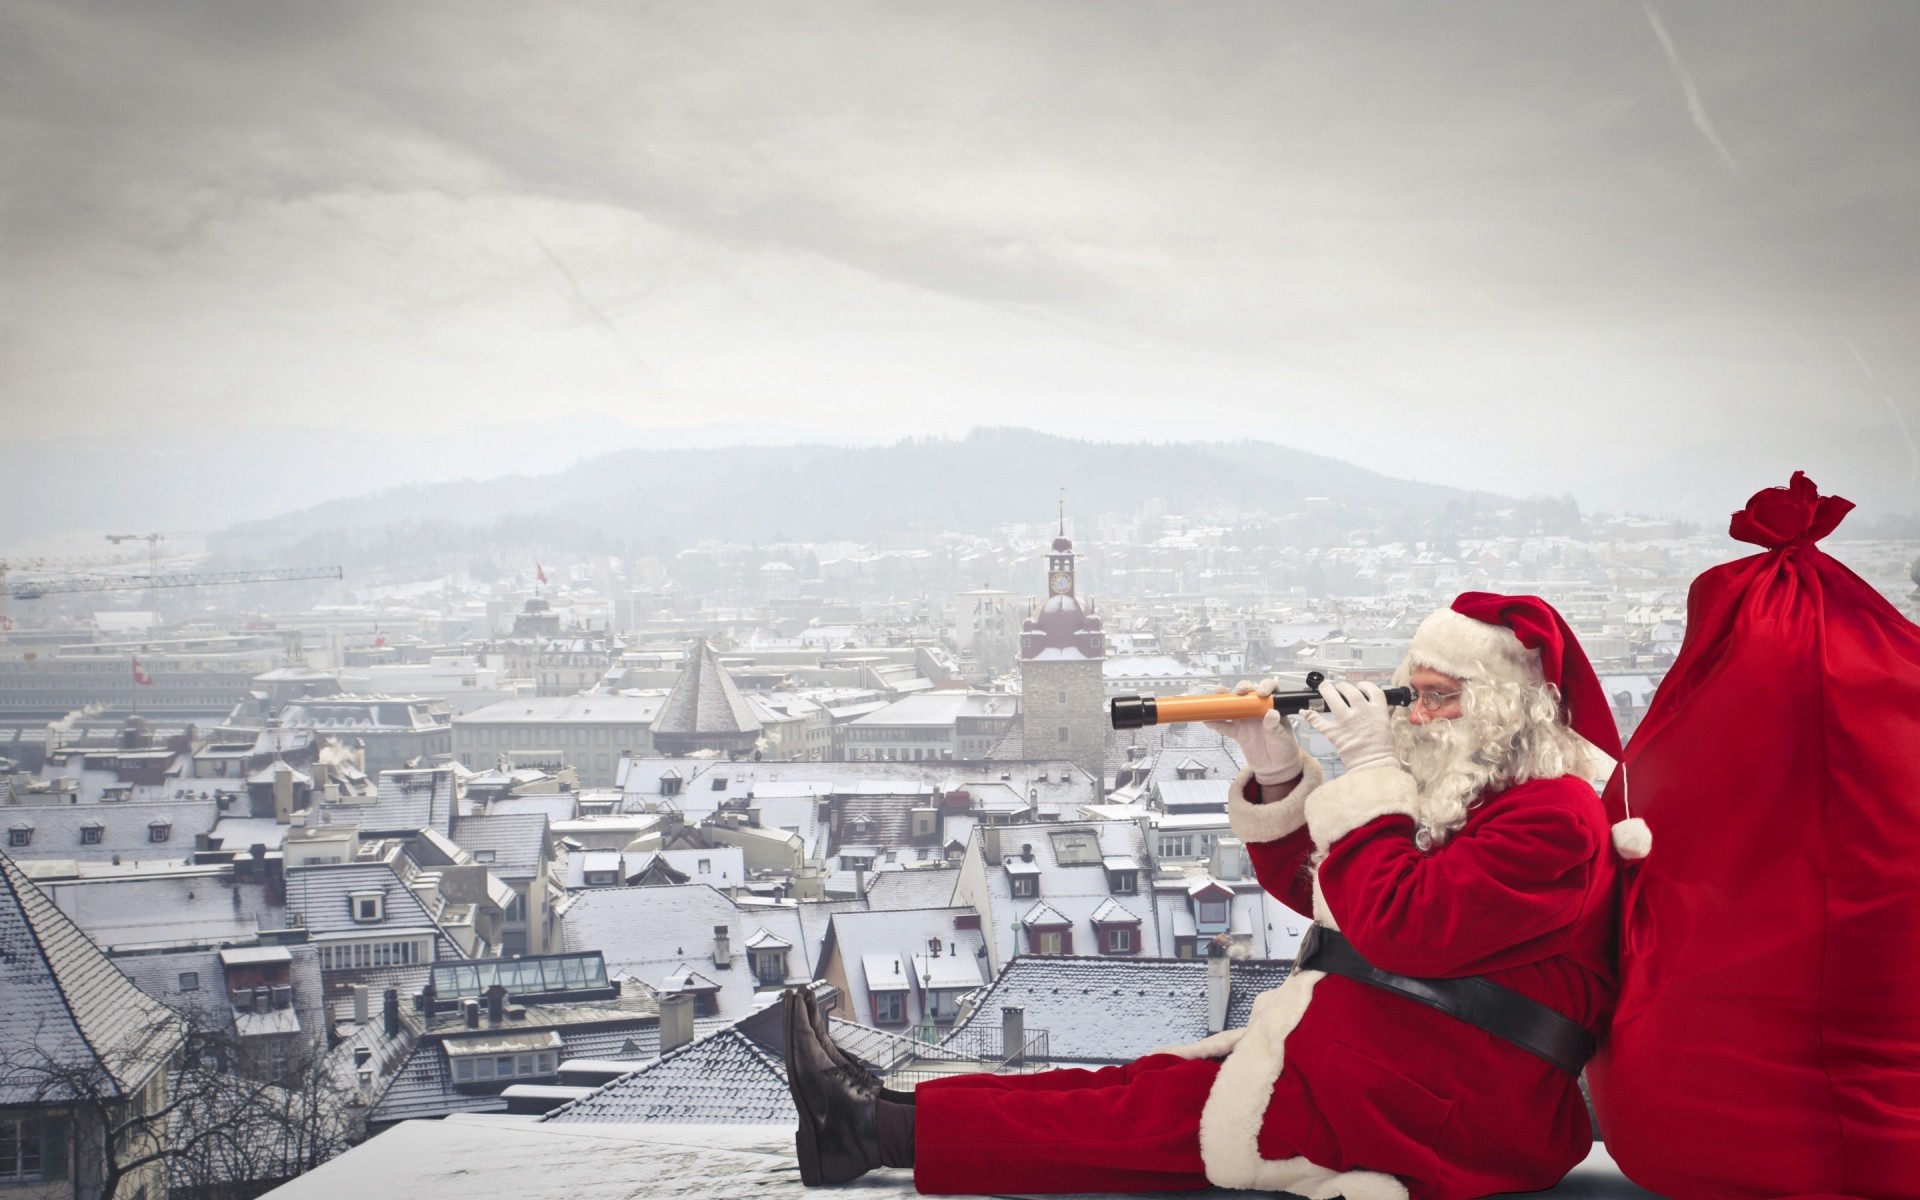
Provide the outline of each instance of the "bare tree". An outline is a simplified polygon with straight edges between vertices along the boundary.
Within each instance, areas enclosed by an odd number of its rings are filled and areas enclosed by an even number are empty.
[[[318,1054],[293,1054],[268,1069],[231,1033],[197,1012],[162,1017],[129,1032],[118,1053],[75,1055],[56,1038],[0,1041],[0,1094],[16,1105],[33,1105],[63,1117],[71,1133],[66,1151],[79,1195],[89,1200],[123,1200],[140,1192],[208,1200],[248,1200],[338,1154],[361,1136],[361,1123]]]

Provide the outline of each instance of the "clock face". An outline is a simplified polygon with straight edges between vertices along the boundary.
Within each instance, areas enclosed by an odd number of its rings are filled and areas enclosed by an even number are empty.
[[[1063,595],[1069,592],[1072,586],[1072,576],[1069,572],[1060,571],[1052,574],[1050,582],[1051,589],[1054,594]]]

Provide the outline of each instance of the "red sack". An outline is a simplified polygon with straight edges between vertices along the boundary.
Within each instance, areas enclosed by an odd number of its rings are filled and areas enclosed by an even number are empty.
[[[1803,1196],[1920,1197],[1920,630],[1857,576],[1815,546],[1853,508],[1796,473],[1790,486],[1759,492],[1732,521],[1731,535],[1768,551],[1706,571],[1692,586],[1685,643],[1607,789],[1610,811],[1625,803],[1653,829],[1652,854],[1632,868],[1623,899],[1620,996],[1610,1033],[1588,1074],[1607,1150],[1632,1181],[1675,1200]]]

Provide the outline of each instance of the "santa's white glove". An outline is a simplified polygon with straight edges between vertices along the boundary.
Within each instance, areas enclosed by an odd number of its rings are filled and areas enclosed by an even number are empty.
[[[1243,1027],[1225,1030],[1193,1043],[1156,1049],[1149,1053],[1171,1055],[1185,1059],[1225,1058],[1249,1031]]]
[[[1300,749],[1287,719],[1277,711],[1268,711],[1263,717],[1209,722],[1205,723],[1207,728],[1232,739],[1241,747],[1246,762],[1258,783],[1269,786],[1293,780],[1301,774],[1303,763]],[[1234,688],[1232,694],[1272,696],[1278,681],[1270,678],[1258,684],[1242,681]],[[1226,689],[1217,689],[1216,694],[1226,694]]]
[[[1373,683],[1326,682],[1319,689],[1328,710],[1323,714],[1308,710],[1306,720],[1332,744],[1349,772],[1382,765],[1393,765],[1397,762],[1390,720],[1390,708],[1381,689]]]

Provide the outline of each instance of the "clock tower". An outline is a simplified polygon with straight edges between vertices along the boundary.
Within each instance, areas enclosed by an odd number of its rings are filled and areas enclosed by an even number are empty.
[[[1105,653],[1102,620],[1084,610],[1077,596],[1074,547],[1063,531],[1052,543],[1047,558],[1047,598],[1024,624],[1021,634],[1022,726],[1024,757],[1030,760],[1068,759],[1094,777],[1102,796],[1105,788],[1105,748],[1107,725],[1103,668]]]

